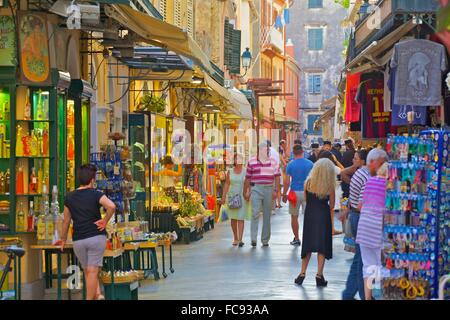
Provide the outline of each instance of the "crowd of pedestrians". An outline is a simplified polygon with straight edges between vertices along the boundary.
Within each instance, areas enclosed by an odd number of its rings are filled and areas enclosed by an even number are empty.
[[[259,143],[257,155],[249,160],[246,166],[242,166],[242,156],[233,169],[228,170],[222,202],[222,211],[226,210],[227,214],[230,218],[234,237],[233,246],[244,246],[242,238],[245,220],[251,220],[251,246],[257,247],[259,220],[262,212],[263,222],[260,239],[263,247],[269,246],[271,231],[271,216],[274,208],[281,208],[283,203],[287,203],[290,216],[293,238],[290,244],[294,246],[301,246],[301,270],[294,283],[301,285],[306,277],[308,265],[313,253],[317,254],[318,267],[315,279],[317,287],[328,286],[324,274],[325,261],[333,258],[333,236],[343,232],[335,228],[335,213],[339,214],[339,219],[346,234],[350,234],[355,240],[354,254],[342,298],[346,300],[354,299],[358,292],[360,300],[372,299],[372,276],[381,266],[382,222],[385,199],[387,167],[387,154],[379,145],[366,149],[361,147],[355,148],[353,139],[346,139],[343,144],[324,141],[321,147],[317,142],[310,145],[310,152],[307,156],[300,140],[295,140],[289,151],[285,140],[280,141],[278,152],[272,147],[270,141]],[[301,233],[299,219],[303,215],[303,231]],[[341,206],[341,199],[348,199],[345,206]]]

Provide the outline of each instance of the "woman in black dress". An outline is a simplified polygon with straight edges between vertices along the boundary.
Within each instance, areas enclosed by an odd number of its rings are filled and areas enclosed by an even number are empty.
[[[316,286],[326,286],[327,282],[323,276],[323,272],[325,261],[332,258],[332,218],[334,209],[336,176],[334,163],[328,159],[320,159],[314,165],[305,183],[305,193],[306,205],[303,228],[303,238],[301,254],[302,260],[301,272],[295,280],[296,284],[301,285],[304,281],[311,254],[318,253],[318,269],[316,277]]]

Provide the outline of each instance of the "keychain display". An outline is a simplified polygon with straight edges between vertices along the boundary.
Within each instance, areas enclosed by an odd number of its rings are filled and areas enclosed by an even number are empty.
[[[123,214],[124,212],[124,197],[123,193],[124,187],[124,181],[123,174],[124,166],[121,159],[121,152],[113,146],[110,146],[110,148],[103,152],[91,153],[89,161],[97,167],[96,182],[96,188],[104,193],[110,200],[114,202],[116,206],[115,221],[120,222],[124,220]]]
[[[437,296],[437,291],[439,275],[448,272],[448,219],[449,199],[448,188],[442,185],[446,181],[450,181],[450,173],[447,169],[448,157],[448,143],[444,149],[443,140],[449,141],[450,134],[438,131],[426,131],[417,136],[389,136],[387,143],[387,151],[390,158],[387,184],[386,201],[386,212],[384,216],[384,254],[385,276],[383,282],[383,290],[385,299],[429,299]]]

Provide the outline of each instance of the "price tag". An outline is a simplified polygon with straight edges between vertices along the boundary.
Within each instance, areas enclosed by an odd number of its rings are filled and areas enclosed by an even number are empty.
[[[115,164],[114,167],[114,175],[120,175],[120,166],[119,164]]]

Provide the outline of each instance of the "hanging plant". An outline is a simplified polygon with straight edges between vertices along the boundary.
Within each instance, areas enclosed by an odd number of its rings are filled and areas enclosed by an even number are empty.
[[[152,94],[145,94],[140,100],[139,107],[140,108],[138,109],[145,110],[157,113],[161,113],[165,111],[166,102],[163,98],[155,96]]]

